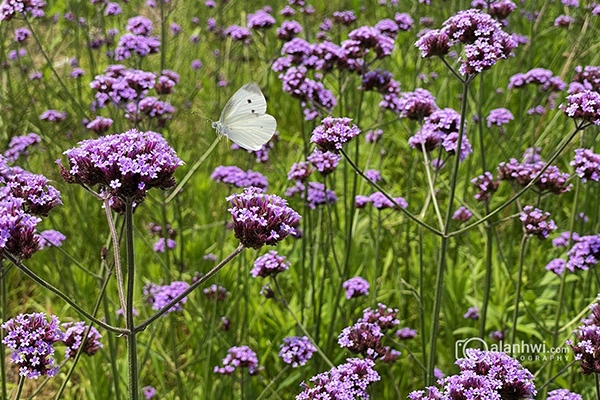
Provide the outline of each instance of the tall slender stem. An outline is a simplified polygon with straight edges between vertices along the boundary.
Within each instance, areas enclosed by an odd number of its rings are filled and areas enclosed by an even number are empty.
[[[6,267],[4,261],[0,258],[0,320],[3,322],[7,320],[6,315],[7,300],[6,291],[6,280],[7,278],[5,272]],[[6,376],[5,349],[4,345],[0,345],[0,371],[1,399],[7,399]],[[0,329],[0,344],[4,338],[4,329]]]
[[[19,376],[17,391],[16,390],[15,398],[13,399],[17,400],[20,399],[23,389],[25,381],[26,378],[23,376]]]
[[[136,333],[134,324],[133,305],[135,270],[134,248],[133,237],[133,199],[126,199],[125,222],[126,245],[127,261],[127,280],[126,303],[126,327],[129,332],[127,336],[128,370],[128,391],[130,400],[138,400],[138,377],[137,354],[137,348]]]
[[[451,179],[450,191],[447,208],[445,224],[441,241],[435,287],[435,294],[429,348],[429,356],[427,368],[428,378],[428,384],[432,386],[434,379],[434,370],[436,358],[436,349],[438,334],[441,305],[444,283],[444,275],[447,262],[446,259],[446,254],[448,246],[448,234],[453,210],[453,206],[460,163],[460,155],[465,126],[466,113],[468,100],[468,91],[470,80],[467,76],[463,82],[463,89],[461,103],[461,119],[456,151],[455,152],[455,161]]]
[[[529,239],[529,235],[524,234],[521,243],[520,247],[519,260],[519,264],[516,285],[515,303],[513,312],[511,332],[510,340],[511,346],[511,357],[512,355],[512,350],[514,346],[516,338],[518,317],[519,309],[520,297],[522,285],[522,278],[524,267],[524,261],[527,245]]]

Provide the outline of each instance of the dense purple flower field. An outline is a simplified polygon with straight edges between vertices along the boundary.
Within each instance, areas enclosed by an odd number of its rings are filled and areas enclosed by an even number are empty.
[[[0,0],[0,130],[3,143],[0,166],[0,398],[322,399],[569,400],[600,398],[600,283],[595,269],[600,259],[600,210],[597,206],[600,160],[596,137],[600,123],[600,4],[575,0],[536,2],[501,0],[256,1],[208,0],[199,2],[78,0],[69,3],[47,0]],[[278,130],[266,132],[262,123],[265,99]]]

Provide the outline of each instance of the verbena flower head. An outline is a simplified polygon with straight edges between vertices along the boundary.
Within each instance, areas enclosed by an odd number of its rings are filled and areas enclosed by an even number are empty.
[[[499,179],[515,183],[523,187],[528,185],[539,173],[544,168],[545,164],[539,155],[540,148],[534,151],[528,149],[524,155],[524,160],[522,163],[513,158],[508,162],[501,162],[497,168]],[[570,174],[561,172],[558,167],[550,165],[541,175],[534,185],[539,192],[549,192],[559,194],[567,192],[571,189],[571,185],[567,183]]]
[[[309,182],[308,185],[306,200],[307,204],[312,210],[321,205],[334,204],[338,199],[333,190],[327,189],[323,183],[317,182]],[[304,189],[302,186],[301,191],[301,197],[304,198]]]
[[[452,219],[457,221],[464,222],[468,221],[472,216],[473,214],[464,206],[460,206],[454,213],[452,217]]]
[[[396,204],[402,208],[407,208],[408,204],[404,198],[398,197],[394,198],[394,202],[390,201],[384,194],[378,191],[369,196],[368,200],[374,207],[380,210],[391,208],[397,208]]]
[[[151,283],[146,285],[144,288],[144,292],[147,302],[151,304],[153,310],[159,310],[168,304],[168,303],[188,289],[190,285],[186,282],[180,281],[174,281],[170,283],[172,284],[159,286]],[[187,302],[187,297],[185,297],[167,311],[169,313],[176,311],[180,311],[183,309],[183,305]]]
[[[216,373],[226,375],[230,375],[234,373],[236,369],[247,368],[250,375],[257,374],[260,370],[256,353],[247,346],[234,346],[228,350],[228,354],[222,361],[223,367],[215,366],[214,371]]]
[[[487,126],[490,127],[493,125],[498,126],[502,126],[515,119],[513,115],[508,109],[504,108],[497,108],[499,109],[494,109],[490,111],[490,113],[487,117]]]
[[[493,176],[490,172],[486,171],[484,174],[472,179],[471,182],[479,191],[474,196],[477,201],[488,201],[493,193],[497,191],[499,184],[498,180],[495,180]]]
[[[376,359],[384,355],[385,351],[381,343],[381,340],[384,335],[381,331],[381,329],[377,324],[364,322],[359,322],[343,329],[338,338],[338,343],[341,348],[345,348],[352,352],[352,353],[359,354],[367,358]]]
[[[299,214],[287,205],[286,201],[276,195],[263,194],[259,188],[249,187],[242,193],[226,197],[232,207],[227,210],[232,214],[234,222],[234,230],[236,238],[246,247],[258,249],[265,245],[273,245],[284,239],[289,235],[296,233],[295,227],[301,218]]]
[[[536,236],[541,239],[546,239],[550,233],[558,228],[552,219],[550,219],[550,213],[543,211],[532,206],[525,206],[519,216],[526,234]]]
[[[574,243],[580,240],[580,236],[577,232],[573,232],[572,236],[569,231],[565,231],[567,232],[562,232],[559,236],[552,240],[552,245],[555,247],[560,248],[567,247],[570,239],[572,243]]]
[[[394,19],[398,26],[399,30],[403,31],[407,31],[412,29],[414,25],[414,21],[412,17],[407,13],[396,13],[394,17]]]
[[[346,292],[346,298],[349,299],[362,296],[367,296],[369,293],[370,284],[363,278],[358,276],[351,278],[346,281],[341,285]]]
[[[206,298],[210,300],[224,301],[229,295],[230,293],[225,287],[215,284],[213,284],[207,288],[203,289],[203,292]]]
[[[86,128],[91,130],[95,132],[96,134],[101,135],[107,132],[112,125],[114,121],[109,118],[99,116],[86,124]]]
[[[419,121],[426,117],[430,116],[435,111],[439,109],[435,101],[435,97],[428,91],[424,89],[418,88],[413,92],[407,92],[401,93],[399,100],[399,108],[400,116],[403,117]]]
[[[62,244],[62,243],[66,238],[66,236],[60,232],[55,230],[45,230],[39,233],[39,244],[40,248],[45,248],[54,246],[59,248]]]
[[[367,389],[370,384],[380,380],[380,376],[373,368],[375,364],[373,360],[366,359],[350,358],[346,363],[333,368],[329,371],[317,375],[311,378],[312,387],[303,382],[300,386],[304,389],[300,394],[296,396],[296,400],[325,399],[338,399],[342,400],[361,399],[369,400],[369,396]]]
[[[570,26],[571,24],[575,22],[575,20],[572,16],[566,15],[560,15],[555,19],[554,24],[555,27],[566,28]]]
[[[255,260],[253,269],[251,271],[251,275],[254,277],[261,276],[259,277],[275,276],[281,272],[285,271],[289,269],[290,263],[285,256],[279,255],[277,251],[272,250],[262,256],[261,256]]]
[[[306,158],[323,176],[330,174],[334,172],[342,157],[339,154],[329,151],[324,152],[317,148]]]
[[[375,310],[368,308],[363,311],[363,317],[358,319],[358,322],[364,322],[377,324],[381,329],[382,333],[397,326],[400,322],[397,318],[398,309],[393,309],[389,307],[382,303],[379,303],[377,309]]]
[[[303,31],[302,25],[298,22],[293,20],[287,20],[282,22],[281,26],[276,31],[278,38],[284,41],[288,41],[298,36],[299,33]]]
[[[95,327],[90,327],[86,338],[84,339],[84,335],[88,328],[83,321],[74,323],[70,322],[61,324],[65,331],[62,341],[67,347],[65,355],[66,358],[72,358],[76,355],[83,343],[82,353],[92,357],[103,345],[100,341],[102,336]]]
[[[160,49],[160,40],[155,37],[126,33],[120,37],[119,42],[114,54],[114,59],[117,61],[125,60],[135,55],[142,57],[152,54],[158,53]]]
[[[0,20],[8,21],[15,17],[18,13],[26,17],[30,15],[37,18],[43,17],[44,13],[43,9],[47,4],[42,0],[3,0],[0,6]]]
[[[2,343],[13,350],[10,359],[13,363],[17,364],[19,368],[19,375],[31,379],[36,379],[41,376],[46,376],[50,377],[56,375],[58,368],[53,357],[54,351],[53,344],[63,338],[63,334],[60,329],[58,317],[52,316],[48,323],[46,314],[42,313],[34,313],[30,314],[21,314],[5,322],[0,327],[7,332]]]
[[[417,331],[413,329],[406,327],[399,329],[395,334],[396,337],[401,340],[405,340],[412,339],[416,337]]]
[[[48,179],[42,175],[33,174],[27,171],[15,167],[0,175],[0,183],[6,185],[5,191],[12,196],[23,200],[22,206],[25,212],[38,216],[47,216],[51,210],[57,206],[62,204],[60,197],[60,192],[50,185]]]
[[[567,96],[566,105],[561,105],[560,107],[567,116],[574,119],[589,122],[595,125],[600,125],[600,93],[588,90],[586,90]]]
[[[168,250],[173,250],[176,246],[176,242],[174,239],[161,237],[156,241],[153,247],[153,251],[160,253],[164,253]]]
[[[600,155],[596,154],[590,149],[575,149],[575,156],[572,162],[569,164],[575,167],[576,173],[581,179],[582,182],[586,182],[587,180],[600,181]]]
[[[250,38],[252,33],[246,28],[236,25],[231,25],[225,29],[224,34],[230,37],[234,40],[240,42],[249,43]]]
[[[299,162],[293,164],[289,171],[287,175],[288,180],[294,180],[300,182],[305,182],[307,178],[311,175],[314,169],[308,162]]]
[[[568,93],[571,94],[587,90],[595,91],[596,92],[600,92],[600,66],[577,66],[575,69],[575,75],[572,81],[569,86]],[[596,6],[599,10],[600,12],[600,7]]]
[[[29,149],[36,144],[41,142],[40,136],[34,133],[32,133],[22,136],[16,136],[12,138],[9,143],[8,149],[4,152],[4,156],[5,156],[8,162],[15,162],[21,156],[25,156],[29,154]]]
[[[555,389],[557,390],[550,391],[546,400],[583,400],[581,395],[568,391],[570,390],[564,389]]]
[[[143,201],[148,190],[155,187],[164,190],[174,187],[175,181],[173,175],[177,167],[183,165],[183,161],[177,157],[175,152],[161,135],[155,132],[141,132],[133,129],[121,134],[105,136],[98,139],[81,141],[78,146],[64,152],[68,159],[68,168],[61,166],[61,174],[67,182],[85,185],[91,187],[99,184],[101,191],[111,197],[126,201],[132,201],[138,204]]]
[[[295,336],[293,337],[287,337],[283,339],[283,343],[280,347],[279,357],[281,357],[284,363],[291,365],[294,368],[305,365],[308,360],[312,357],[313,353],[318,350],[306,336]]]
[[[121,106],[131,102],[137,102],[145,97],[150,89],[154,88],[156,81],[156,75],[150,72],[146,72],[141,70],[129,69],[122,65],[109,65],[106,69],[104,74],[96,76],[90,84],[91,88],[96,91],[94,103],[92,105],[92,109],[102,108],[111,103]]]
[[[475,9],[471,9],[464,11],[460,11],[444,22],[442,29],[429,31],[414,44],[421,50],[422,57],[443,56],[449,53],[450,47],[460,43],[464,45],[464,54],[459,71],[464,75],[476,74],[492,67],[498,60],[507,58],[512,55],[512,51],[517,45],[510,35],[503,31],[500,23],[487,14]]]
[[[508,398],[513,399],[533,399],[536,393],[533,375],[516,360],[504,353],[500,352],[483,351],[478,349],[467,349],[467,358],[457,360],[457,364],[461,370],[461,375],[468,371],[486,378],[495,385],[495,390],[502,399]]]
[[[140,15],[140,16],[133,17],[128,20],[126,28],[127,31],[136,35],[148,36],[152,33],[153,29],[152,25],[153,25],[151,20],[145,17]]]
[[[217,166],[211,175],[211,179],[215,180],[216,182],[220,182],[232,185],[232,186],[240,188],[251,186],[265,190],[268,188],[268,179],[260,173],[251,170],[245,171],[236,166]]]
[[[525,73],[519,73],[510,77],[508,87],[510,89],[523,87],[527,85],[538,85],[542,91],[547,91],[556,92],[564,90],[566,87],[566,83],[558,76],[554,76],[551,70],[540,68],[535,68]]]
[[[315,143],[321,148],[326,151],[337,153],[341,150],[343,144],[349,141],[360,133],[360,129],[355,124],[351,124],[351,118],[339,118],[327,117],[321,121],[323,122],[313,130],[310,142]]]
[[[156,390],[154,387],[150,386],[146,386],[142,388],[142,392],[146,400],[149,400],[153,398],[156,394]]]
[[[478,307],[470,307],[467,311],[463,316],[465,319],[469,319],[478,320],[479,318],[479,311]]]
[[[576,360],[580,361],[581,371],[585,376],[593,373],[600,374],[600,326],[596,325],[583,325],[578,327],[575,333],[576,338],[575,341],[567,340],[567,344],[570,345],[575,355]]]
[[[0,199],[0,258],[5,251],[20,259],[28,259],[35,251],[39,250],[39,238],[35,233],[37,224],[42,220],[23,211],[25,200],[9,196],[4,198]]]
[[[275,24],[276,22],[275,18],[269,13],[263,10],[259,10],[254,13],[248,14],[247,20],[247,24],[248,28],[253,29],[265,29],[269,28]]]
[[[40,120],[51,122],[61,122],[65,120],[67,116],[67,112],[61,112],[54,110],[46,110],[39,116]]]

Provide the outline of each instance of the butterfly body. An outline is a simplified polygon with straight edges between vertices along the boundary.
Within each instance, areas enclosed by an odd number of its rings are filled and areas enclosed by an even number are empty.
[[[226,104],[218,121],[212,122],[212,127],[221,135],[225,136],[244,149],[255,151],[260,150],[265,143],[269,141],[275,132],[276,128],[276,121],[274,117],[266,113],[267,104],[264,96],[256,83],[249,83],[240,88],[231,98]]]

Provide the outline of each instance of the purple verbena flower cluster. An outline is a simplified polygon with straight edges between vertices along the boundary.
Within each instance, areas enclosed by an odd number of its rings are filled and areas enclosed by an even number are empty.
[[[363,310],[363,316],[357,321],[360,322],[373,323],[378,325],[383,333],[384,332],[397,326],[400,322],[397,318],[398,309],[393,309],[389,307],[382,303],[378,303],[378,307],[375,311],[370,308]]]
[[[294,227],[299,223],[300,215],[287,205],[287,202],[278,196],[265,194],[259,189],[254,187],[249,187],[241,194],[232,195],[226,198],[232,206],[227,210],[233,215],[235,236],[246,247],[258,249],[265,245],[273,245],[284,239],[289,235],[293,235],[297,232]]]
[[[575,331],[576,341],[567,340],[567,344],[570,345],[575,355],[575,359],[580,362],[581,370],[582,374],[587,375],[594,373],[600,373],[600,326],[593,324],[579,326]]]
[[[329,151],[324,152],[318,148],[314,148],[316,149],[306,158],[316,169],[318,171],[324,176],[332,173],[335,169],[341,160],[342,156],[336,153]]]
[[[34,133],[31,133],[26,135],[12,137],[9,143],[8,149],[3,153],[7,161],[13,163],[21,156],[25,156],[29,154],[29,149],[36,144],[41,142],[40,136]]]
[[[254,13],[248,14],[247,20],[247,24],[248,28],[253,29],[267,29],[273,26],[276,22],[275,18],[269,13],[263,10],[259,10]]]
[[[466,319],[478,320],[479,318],[479,311],[478,307],[474,306],[472,308],[471,306],[463,316]]]
[[[545,165],[539,156],[538,150],[533,151],[529,148],[524,155],[522,164],[513,158],[508,162],[501,162],[497,168],[499,179],[513,182],[522,187],[527,186],[533,179],[537,177]],[[571,189],[571,185],[567,183],[570,174],[561,172],[558,167],[550,165],[539,177],[534,184],[539,192],[550,192],[555,194],[559,194],[567,192]]]
[[[476,74],[492,67],[498,60],[507,58],[512,55],[512,51],[517,45],[510,35],[502,30],[502,25],[487,14],[475,9],[460,11],[444,22],[443,27],[439,30],[430,30],[414,44],[421,50],[422,57],[438,56],[443,57],[449,53],[451,47],[458,43],[463,44],[465,57],[461,60],[460,73],[464,75]]]
[[[68,183],[78,183],[89,187],[100,185],[101,191],[114,199],[119,199],[123,201],[132,201],[138,204],[143,201],[148,190],[155,187],[164,190],[173,187],[175,183],[173,175],[177,167],[183,165],[183,161],[177,157],[175,152],[161,135],[155,132],[142,132],[132,129],[122,134],[110,135],[92,140],[85,140],[79,143],[78,147],[65,151],[69,165],[68,169],[61,165],[61,174]]]
[[[569,164],[575,168],[576,174],[580,177],[582,182],[587,182],[587,180],[600,181],[600,155],[595,153],[590,149],[576,149],[574,160]]]
[[[557,390],[550,391],[546,400],[583,400],[581,395],[568,391],[570,390],[564,389],[555,389]]]
[[[373,368],[375,364],[373,360],[367,359],[350,358],[346,363],[333,368],[329,371],[317,375],[311,378],[312,387],[303,382],[301,386],[304,390],[296,396],[296,400],[303,400],[335,398],[341,400],[363,399],[368,400],[369,396],[367,389],[370,384],[380,380],[380,376]]]
[[[481,201],[488,201],[493,193],[497,192],[499,185],[499,181],[495,179],[492,174],[487,170],[484,174],[472,179],[471,182],[478,190],[474,196],[476,200]]]
[[[242,188],[252,186],[264,190],[268,188],[268,179],[260,173],[251,170],[245,171],[236,166],[217,166],[211,175],[211,179],[216,180],[214,181],[231,185],[235,187]]]
[[[550,219],[550,214],[532,206],[525,206],[520,214],[520,219],[523,224],[523,227],[525,234],[535,236],[541,239],[546,239],[550,233],[558,228],[552,219]]]
[[[327,117],[322,120],[321,125],[318,126],[313,130],[310,142],[316,144],[325,151],[329,151],[337,153],[342,149],[342,145],[346,143],[359,134],[361,130],[355,125],[351,123],[351,118],[337,118]]]
[[[535,85],[539,86],[541,91],[547,91],[556,92],[563,91],[566,87],[566,83],[558,76],[554,76],[551,70],[540,68],[535,68],[525,73],[519,73],[509,77],[508,89],[521,88],[527,85]]]
[[[450,156],[456,154],[461,121],[460,115],[454,110],[449,108],[439,109],[436,106],[431,109],[431,113],[425,117],[423,124],[416,134],[409,138],[408,142],[411,147],[417,150],[430,152],[441,146]],[[473,151],[467,136],[463,133],[461,145],[460,160],[463,160]]]
[[[224,301],[228,297],[230,293],[224,286],[213,284],[207,288],[203,289],[203,293],[208,300]]]
[[[3,0],[0,6],[0,21],[8,21],[20,14],[24,16],[30,15],[36,18],[39,18],[44,16],[43,8],[46,6],[46,2],[42,0]]]
[[[76,355],[83,343],[82,353],[92,357],[103,345],[99,340],[103,337],[94,326],[90,327],[86,326],[84,321],[73,323],[74,322],[63,323],[62,326],[65,330],[62,340],[66,347],[65,358],[72,358]],[[84,341],[84,333],[89,329],[89,331]]]
[[[438,380],[441,390],[435,387],[429,387],[424,391],[414,391],[407,397],[411,400],[458,399],[533,399],[536,394],[536,390],[533,380],[534,376],[517,361],[504,353],[498,352],[483,351],[478,349],[467,349],[467,358],[457,360],[456,363],[461,370],[460,374]]]
[[[584,66],[586,67],[577,66],[575,69],[575,75],[572,81],[569,86],[568,93],[573,94],[587,90],[598,92],[600,92],[600,66]]]
[[[294,368],[305,365],[308,360],[312,357],[313,353],[318,350],[306,336],[295,336],[293,337],[287,337],[283,339],[283,343],[280,347],[279,357],[281,357],[284,363],[291,365]]]
[[[58,371],[58,367],[53,357],[54,353],[53,344],[63,339],[63,335],[58,318],[53,315],[48,323],[46,314],[42,313],[33,313],[31,314],[21,314],[3,323],[0,327],[6,331],[6,335],[2,341],[4,345],[13,350],[10,359],[13,363],[17,364],[19,368],[19,375],[31,379],[36,379],[41,376],[53,377]]]
[[[261,256],[255,260],[253,269],[251,271],[251,275],[256,278],[258,276],[262,277],[275,276],[281,272],[285,271],[289,269],[290,263],[285,256],[279,255],[277,251],[272,250],[267,253]]]
[[[367,296],[369,293],[370,284],[363,277],[357,276],[344,281],[342,285],[343,288],[346,292],[346,298],[349,299],[362,296]]]
[[[228,350],[228,354],[222,361],[223,367],[215,366],[214,371],[216,373],[224,375],[230,375],[234,373],[236,369],[247,368],[250,375],[255,375],[262,369],[258,367],[258,360],[255,352],[247,346],[234,346]]]
[[[46,248],[54,246],[59,248],[62,244],[62,243],[66,238],[66,236],[60,232],[55,230],[49,229],[51,230],[45,230],[39,233],[39,243],[40,249]]]
[[[160,310],[175,298],[180,295],[189,288],[190,285],[186,282],[182,281],[174,281],[167,285],[158,285],[150,283],[145,286],[143,291],[147,302],[152,305],[152,310]],[[184,297],[166,312],[169,313],[176,311],[180,311],[183,309],[183,305],[187,302],[187,297]]]
[[[452,219],[457,221],[464,222],[468,221],[472,216],[473,214],[464,206],[460,206],[454,213],[452,217]]]
[[[596,125],[600,125],[600,93],[593,91],[586,90],[566,96],[566,105],[561,104],[560,109],[569,117]]]
[[[494,109],[490,111],[489,115],[487,117],[487,126],[490,127],[493,125],[498,126],[502,126],[515,119],[513,115],[508,109],[504,108],[497,108],[499,109]]]

